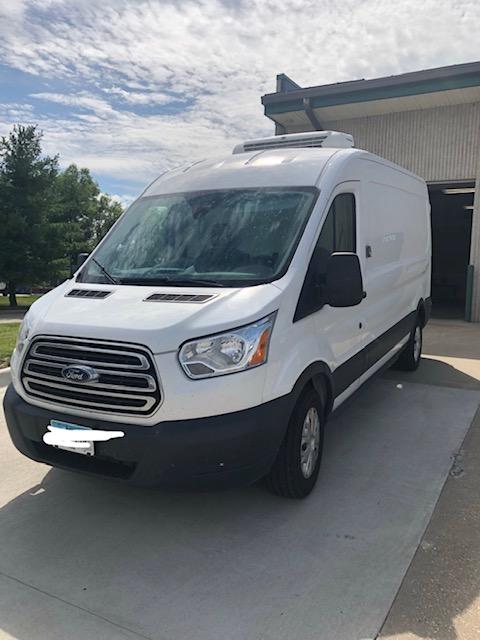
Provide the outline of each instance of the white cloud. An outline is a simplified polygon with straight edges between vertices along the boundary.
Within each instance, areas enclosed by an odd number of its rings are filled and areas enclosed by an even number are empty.
[[[120,87],[113,87],[104,91],[112,96],[117,96],[122,100],[132,105],[154,105],[158,106],[167,104],[178,100],[175,96],[156,91],[137,91],[127,90]]]
[[[51,102],[93,111],[99,115],[106,115],[113,111],[109,103],[104,100],[92,96],[85,92],[74,94],[62,94],[46,92],[42,92],[40,93],[35,93],[30,95],[30,97],[40,100]]]
[[[125,210],[135,199],[136,199],[137,195],[125,194],[120,195],[118,194],[109,194],[112,200],[120,203]]]
[[[34,117],[34,113],[33,106],[29,104],[17,103],[9,103],[2,108],[0,105],[5,119],[17,122],[18,121],[23,121],[32,119]],[[5,129],[5,133],[7,132]]]
[[[17,20],[21,18],[26,4],[25,0],[7,0],[7,2],[0,3],[0,20]]]
[[[170,166],[228,151],[241,139],[274,132],[272,124],[264,117],[259,96],[274,89],[275,73],[284,72],[301,84],[309,85],[382,75],[468,61],[479,56],[472,30],[480,20],[480,4],[475,0],[424,0],[423,4],[415,0],[344,0],[341,4],[328,0],[231,0],[183,0],[176,2],[151,2],[140,0],[80,0],[75,3],[64,0],[15,0],[9,14],[0,17],[8,23],[0,41],[0,57],[5,64],[56,82],[63,79],[64,89],[33,94],[34,111],[24,111],[25,118],[37,120],[45,133],[45,145],[50,153],[60,153],[63,161],[84,164],[99,174],[143,183]],[[49,116],[48,104],[62,104],[68,112],[63,115]],[[0,113],[8,124],[22,113],[13,114],[5,104]]]

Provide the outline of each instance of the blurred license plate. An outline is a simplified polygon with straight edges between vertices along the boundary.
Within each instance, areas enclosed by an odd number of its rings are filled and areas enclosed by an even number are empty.
[[[51,445],[56,448],[71,452],[78,453],[83,455],[92,456],[94,455],[94,442],[83,441],[74,443],[72,442],[70,446],[62,445]],[[55,429],[78,430],[90,431],[92,430],[88,427],[56,420],[51,420],[49,425]]]

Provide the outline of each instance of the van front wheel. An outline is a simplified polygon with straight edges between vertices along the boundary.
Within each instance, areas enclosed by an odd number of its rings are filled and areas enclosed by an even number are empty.
[[[421,358],[423,338],[421,325],[418,318],[417,322],[410,335],[409,340],[404,350],[401,354],[397,362],[397,367],[402,370],[407,371],[415,371],[419,366]]]
[[[308,387],[299,398],[290,418],[288,429],[273,466],[266,478],[267,487],[271,492],[281,496],[298,499],[305,498],[312,490],[315,485],[319,471],[323,447],[324,425],[324,411],[320,397],[312,387]]]

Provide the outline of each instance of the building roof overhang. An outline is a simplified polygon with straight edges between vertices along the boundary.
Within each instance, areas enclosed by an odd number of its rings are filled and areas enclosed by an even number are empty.
[[[468,63],[367,80],[363,79],[333,84],[302,88],[284,74],[277,76],[277,93],[263,95],[262,100],[266,116],[284,126],[304,124],[311,127],[313,118],[321,122],[404,111],[480,101],[480,62]]]

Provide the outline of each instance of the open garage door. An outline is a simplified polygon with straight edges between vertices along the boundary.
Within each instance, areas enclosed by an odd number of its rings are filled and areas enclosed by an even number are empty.
[[[429,185],[429,191],[431,206],[432,236],[432,314],[437,317],[452,318],[462,318],[466,317],[467,293],[467,273],[470,251],[472,222],[474,183],[455,183],[453,184]]]

